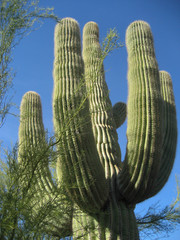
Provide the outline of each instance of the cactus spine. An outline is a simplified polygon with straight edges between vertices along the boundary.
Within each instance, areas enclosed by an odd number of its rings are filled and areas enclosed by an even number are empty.
[[[128,28],[126,34],[126,42],[128,54],[128,82],[129,90],[127,106],[123,103],[119,102],[112,107],[108,94],[108,89],[105,81],[101,49],[99,42],[99,29],[96,23],[90,22],[85,25],[83,32],[83,50],[81,54],[80,32],[78,23],[73,18],[66,18],[56,25],[54,39],[55,45],[53,104],[53,117],[58,156],[57,163],[57,176],[60,183],[63,179],[68,196],[72,199],[73,204],[65,202],[69,208],[73,207],[74,214],[65,215],[61,220],[67,223],[59,227],[59,236],[71,235],[71,222],[73,226],[73,238],[112,240],[135,240],[139,239],[134,210],[136,204],[143,201],[159,192],[166,182],[172,169],[176,151],[177,131],[176,112],[171,79],[168,73],[164,71],[159,71],[154,50],[152,33],[149,25],[142,21],[135,21]],[[41,140],[44,136],[44,132],[41,114],[35,114],[42,109],[31,99],[38,96],[34,93],[27,93],[30,98],[23,97],[22,106],[27,102],[21,109],[22,117],[28,107],[31,113],[27,115],[25,122],[21,121],[19,133],[20,144],[19,159],[25,161],[22,157],[26,144],[34,146],[41,146]],[[121,155],[116,128],[120,127],[127,116],[128,121],[127,134],[127,148],[125,160],[121,163]],[[52,188],[58,187],[50,180],[50,173],[47,165],[39,167],[44,174],[41,179],[47,178],[52,184]],[[49,188],[48,196],[52,194],[53,190]],[[47,183],[42,183],[45,188]],[[52,221],[48,221],[51,227]]]

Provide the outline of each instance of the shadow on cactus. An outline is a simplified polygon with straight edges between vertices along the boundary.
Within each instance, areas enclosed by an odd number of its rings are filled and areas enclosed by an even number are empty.
[[[56,236],[63,237],[72,235],[74,239],[109,239],[138,240],[139,236],[134,210],[135,205],[153,196],[160,191],[167,181],[171,171],[175,157],[177,137],[177,130],[176,113],[171,78],[167,72],[159,70],[155,55],[151,30],[149,25],[142,21],[134,21],[128,28],[126,34],[126,45],[128,53],[128,99],[127,104],[120,102],[112,106],[107,85],[105,79],[103,64],[103,58],[117,44],[110,44],[113,39],[113,32],[106,45],[103,54],[99,42],[99,32],[98,25],[93,22],[87,23],[83,30],[83,49],[81,54],[80,30],[78,23],[73,18],[65,18],[56,25],[54,40],[55,48],[54,53],[55,57],[53,75],[54,79],[53,102],[53,118],[55,135],[56,157],[56,168],[58,184],[53,181],[48,165],[48,157],[44,157],[44,163],[37,163],[34,173],[37,182],[36,192],[32,209],[32,215],[37,216],[40,208],[49,201],[63,184],[68,197],[65,202],[61,202],[61,196],[56,195],[59,200],[54,209],[54,213],[62,205],[69,210],[62,216],[47,220],[48,227],[44,231],[53,235],[52,230],[56,228]],[[40,96],[34,92],[28,92],[23,97],[21,105],[21,120],[19,130],[19,160],[22,164],[27,161],[22,155],[30,150],[33,163],[36,153],[45,148],[46,144],[42,116]],[[125,160],[121,161],[121,153],[116,129],[121,126],[126,118],[127,114],[127,143]]]

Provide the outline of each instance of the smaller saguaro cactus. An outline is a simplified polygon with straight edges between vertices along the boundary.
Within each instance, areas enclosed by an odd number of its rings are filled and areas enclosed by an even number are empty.
[[[55,218],[47,218],[48,227],[43,230],[52,235],[63,237],[73,235],[73,239],[114,240],[139,240],[139,235],[134,210],[137,204],[153,196],[160,191],[167,181],[171,171],[175,157],[177,138],[177,129],[176,112],[171,77],[167,72],[159,70],[155,55],[153,37],[149,24],[143,21],[134,21],[128,28],[126,34],[126,43],[128,54],[128,99],[127,104],[119,102],[112,106],[109,96],[108,89],[105,79],[101,48],[99,42],[99,28],[95,22],[90,22],[85,25],[83,31],[83,49],[81,54],[80,30],[77,21],[71,18],[66,18],[56,25],[54,41],[55,45],[53,104],[53,119],[57,151],[57,163],[56,167],[57,177],[59,181],[57,185],[52,181],[48,165],[48,157],[42,162],[36,162],[39,151],[47,147],[42,120],[42,113],[39,95],[33,92],[29,92],[24,95],[21,105],[21,119],[19,133],[19,161],[26,163],[26,152],[30,151],[32,166],[36,163],[35,176],[37,183],[37,190],[36,199],[40,198],[39,204],[33,208],[33,215],[37,214],[42,205],[46,204],[63,184],[69,198],[62,202],[60,195],[54,209],[61,209]],[[121,161],[121,153],[116,129],[120,127],[127,117],[127,143],[125,159]],[[61,204],[67,211],[62,212]],[[50,215],[56,214],[54,210]]]

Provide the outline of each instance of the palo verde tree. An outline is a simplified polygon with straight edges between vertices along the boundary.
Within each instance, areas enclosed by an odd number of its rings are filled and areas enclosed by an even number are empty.
[[[11,104],[10,99],[8,95],[10,87],[12,87],[12,81],[14,77],[14,72],[12,69],[12,56],[13,50],[23,37],[28,34],[41,23],[43,19],[53,19],[57,21],[59,20],[53,13],[53,9],[49,8],[40,8],[38,5],[39,1],[37,0],[34,1],[30,0],[1,0],[0,3],[0,127],[3,123],[4,119],[10,108]]]
[[[136,21],[130,24],[126,33],[126,45],[128,53],[128,84],[129,88],[127,104],[119,102],[112,106],[109,96],[103,68],[103,55],[99,42],[99,30],[96,23],[90,22],[85,25],[83,32],[83,50],[81,54],[80,28],[78,24],[74,19],[66,18],[56,25],[54,39],[55,43],[53,107],[53,117],[57,151],[57,164],[56,168],[59,188],[63,185],[69,198],[63,206],[69,210],[59,221],[53,218],[47,219],[47,225],[52,231],[55,227],[59,237],[73,236],[73,239],[132,240],[139,240],[139,235],[134,210],[137,204],[157,194],[163,187],[167,181],[171,171],[175,157],[177,137],[177,131],[176,112],[171,77],[166,71],[159,71],[154,50],[152,33],[149,25],[143,21]],[[30,155],[27,171],[35,167],[34,178],[37,183],[35,197],[31,204],[32,217],[38,216],[38,212],[42,205],[47,203],[54,193],[54,183],[51,179],[51,175],[48,168],[48,161],[45,155],[43,165],[37,161],[37,154],[46,144],[42,116],[40,96],[34,92],[28,92],[23,97],[21,105],[21,118],[19,130],[19,162],[22,168],[27,164],[26,155]],[[124,121],[127,114],[127,143],[125,159],[121,161],[121,153],[116,130]],[[31,177],[27,172],[21,180],[22,186]],[[55,209],[58,211],[58,204]]]

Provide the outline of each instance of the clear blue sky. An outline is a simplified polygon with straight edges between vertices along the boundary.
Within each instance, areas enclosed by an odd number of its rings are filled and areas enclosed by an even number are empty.
[[[54,7],[54,12],[60,17],[73,17],[80,23],[81,30],[86,22],[90,21],[94,21],[98,23],[100,30],[100,37],[102,41],[105,36],[109,28],[116,28],[119,33],[122,42],[125,43],[125,33],[126,29],[131,22],[139,19],[147,21],[150,25],[153,33],[157,60],[159,64],[159,69],[168,71],[171,75],[173,82],[176,105],[177,109],[178,129],[180,129],[180,57],[180,0],[174,0],[103,0],[40,0],[41,7]],[[19,107],[23,94],[27,91],[32,90],[38,92],[41,96],[43,106],[44,126],[51,132],[53,131],[52,120],[52,109],[51,105],[52,99],[53,80],[52,76],[53,62],[53,40],[54,29],[55,23],[52,21],[46,21],[44,25],[38,30],[32,33],[21,41],[20,45],[15,49],[13,67],[17,73],[14,82],[15,95],[13,100]],[[119,101],[127,101],[127,55],[126,48],[124,47],[112,53],[105,61],[106,80],[110,90],[110,96],[113,104]],[[137,211],[141,211],[148,208],[153,203],[160,201],[162,207],[172,202],[176,196],[176,188],[175,175],[180,176],[180,158],[179,141],[178,143],[175,164],[168,182],[161,192],[156,196],[140,205]],[[1,130],[1,139],[4,141],[3,146],[9,146],[17,140],[19,123],[17,118],[8,115],[7,121]],[[126,124],[119,132],[119,143],[124,154],[126,143]],[[180,228],[166,239],[171,240],[176,240],[180,239]],[[18,110],[12,110],[18,114]]]

